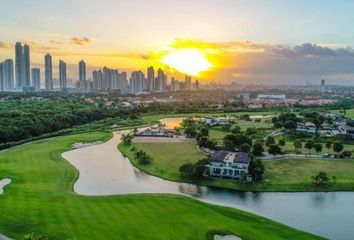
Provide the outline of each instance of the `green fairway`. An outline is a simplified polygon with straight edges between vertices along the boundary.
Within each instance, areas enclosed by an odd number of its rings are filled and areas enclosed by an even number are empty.
[[[281,160],[264,161],[266,169],[265,179],[262,183],[254,184],[245,184],[236,180],[224,179],[210,179],[206,178],[193,182],[199,184],[227,188],[245,191],[354,191],[354,160],[331,159],[283,159]],[[174,181],[187,181],[181,178],[179,171],[179,167],[183,164],[189,162],[193,163],[203,158],[203,156],[197,149],[195,143],[189,142],[183,143],[133,143],[137,149],[142,150],[149,154],[154,161],[148,165],[139,165],[130,150],[131,146],[127,147],[122,144],[119,145],[119,149],[132,161],[134,165],[150,174]],[[312,184],[311,177],[321,171],[326,172],[330,177],[336,175],[336,184],[331,184],[325,187],[319,187]]]
[[[72,192],[72,186],[79,174],[69,163],[62,159],[61,152],[71,148],[72,144],[78,142],[90,142],[98,140],[105,140],[112,135],[108,133],[90,133],[85,134],[58,137],[43,140],[8,149],[0,152],[0,178],[9,177],[14,181],[5,188],[5,194],[0,196],[0,232],[19,240],[24,234],[33,232],[48,236],[50,240],[59,240],[72,239],[83,240],[92,239],[113,240],[118,239],[127,240],[134,239],[187,240],[206,239],[207,232],[211,230],[230,231],[239,236],[244,240],[251,239],[257,240],[264,239],[322,239],[260,217],[237,210],[205,204],[187,197],[171,195],[132,195],[97,197],[88,197],[80,196]]]

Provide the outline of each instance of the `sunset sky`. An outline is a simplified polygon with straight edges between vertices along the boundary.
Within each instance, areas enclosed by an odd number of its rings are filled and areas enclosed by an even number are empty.
[[[88,71],[106,66],[129,71],[136,69],[146,70],[147,66],[163,67],[171,76],[182,77],[173,66],[167,66],[163,59],[171,53],[191,49],[203,55],[210,64],[205,71],[194,77],[203,80],[265,84],[284,83],[303,84],[307,81],[318,83],[324,77],[328,82],[354,85],[354,31],[352,27],[354,20],[354,1],[304,0],[291,1],[281,0],[124,0],[117,1],[111,0],[59,0],[55,1],[45,0],[0,0],[0,61],[9,58],[14,58],[14,44],[18,41],[29,43],[31,47],[31,61],[33,66],[43,67],[43,55],[50,52],[54,58],[54,73],[57,74],[57,63],[60,57],[69,64],[69,78],[77,78],[77,62],[83,58],[89,66]]]

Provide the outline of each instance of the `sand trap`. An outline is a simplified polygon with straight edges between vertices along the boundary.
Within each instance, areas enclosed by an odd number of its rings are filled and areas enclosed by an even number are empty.
[[[8,178],[4,178],[6,179],[2,179],[0,182],[0,194],[1,196],[4,192],[4,190],[3,190],[6,185],[10,184],[12,180]]]
[[[174,138],[164,137],[134,137],[133,142],[136,143],[160,143],[177,142],[185,142],[186,140],[182,138],[178,138],[172,137]]]
[[[177,183],[168,181],[152,176],[148,175],[132,166],[130,161],[121,154],[116,146],[121,142],[121,135],[129,133],[131,131],[119,131],[114,133],[112,138],[106,142],[101,144],[75,149],[64,153],[61,155],[79,170],[79,177],[77,181],[74,185],[74,191],[79,194],[84,195],[89,195],[93,196],[138,193],[168,193],[179,194],[185,190],[187,195],[191,190],[187,187],[192,184]]]
[[[238,237],[233,235],[227,235],[223,236],[219,235],[214,235],[214,240],[240,240],[242,239]]]
[[[80,148],[96,145],[104,143],[101,141],[95,141],[97,142],[88,143],[84,143],[80,142],[73,144],[73,148]]]
[[[174,129],[176,127],[180,127],[180,126],[182,122],[185,118],[167,118],[163,119],[160,119],[161,124],[163,124],[164,125],[166,129]]]

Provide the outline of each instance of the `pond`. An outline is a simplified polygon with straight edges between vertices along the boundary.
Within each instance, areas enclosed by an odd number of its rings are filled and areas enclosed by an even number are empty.
[[[117,145],[120,141],[121,134],[126,132],[115,132],[112,139],[105,143],[84,148],[77,149],[63,153],[63,157],[79,170],[80,175],[74,186],[75,192],[82,195],[108,195],[138,193],[168,193],[188,195],[205,202],[237,208],[266,217],[296,228],[335,240],[354,240],[354,211],[352,207],[354,203],[354,192],[313,193],[243,193],[235,191],[196,186],[191,184],[175,183],[148,175],[137,169],[118,151]]]

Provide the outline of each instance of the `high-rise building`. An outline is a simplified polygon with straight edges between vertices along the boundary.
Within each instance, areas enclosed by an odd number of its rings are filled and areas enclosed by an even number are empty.
[[[180,89],[180,83],[179,81],[174,79],[173,77],[171,80],[171,91],[179,91]]]
[[[3,90],[6,91],[10,91],[14,89],[14,73],[13,60],[11,59],[6,59],[2,64],[2,72],[3,86]]]
[[[22,45],[19,41],[15,45],[15,54],[16,82],[16,88],[21,90],[24,88],[30,87],[30,48],[28,45],[24,44],[23,48]]]
[[[103,74],[101,70],[97,71],[93,71],[92,76],[93,84],[93,88],[97,90],[102,89],[102,86]]]
[[[166,89],[167,76],[165,74],[163,70],[159,69],[158,70],[158,74],[156,79],[155,80],[155,89],[160,92],[164,92]]]
[[[50,54],[46,54],[45,57],[45,88],[48,92],[49,91],[53,90],[53,83],[52,66],[52,56]]]
[[[38,68],[33,68],[31,69],[32,79],[32,83],[35,90],[35,91],[39,91],[41,87],[40,80],[40,69]]]
[[[24,76],[23,69],[23,51],[22,46],[20,42],[17,42],[15,45],[15,62],[16,80],[16,87],[17,89],[21,89],[22,88],[23,74]]]
[[[133,73],[132,71],[130,82],[130,92],[133,94],[135,94],[143,92],[143,82],[145,77],[143,72],[139,71],[134,71]]]
[[[3,74],[4,76],[3,71],[3,64],[4,63],[0,62],[0,92],[3,91],[4,91],[4,78]]]
[[[192,81],[191,76],[187,75],[185,77],[185,90],[191,90],[192,88]]]
[[[23,87],[27,88],[31,86],[30,73],[31,75],[30,68],[30,46],[25,44],[23,48],[23,57],[24,65],[23,63],[24,70],[24,74]]]
[[[66,63],[64,61],[60,60],[59,63],[59,75],[60,89],[61,91],[65,91],[67,87],[67,82],[66,67]]]
[[[155,82],[155,74],[154,69],[151,65],[151,67],[148,67],[147,72],[147,90],[148,92],[152,92],[155,88],[154,84]]]
[[[81,60],[79,63],[79,81],[84,81],[88,80],[86,78],[86,65],[85,61]]]

